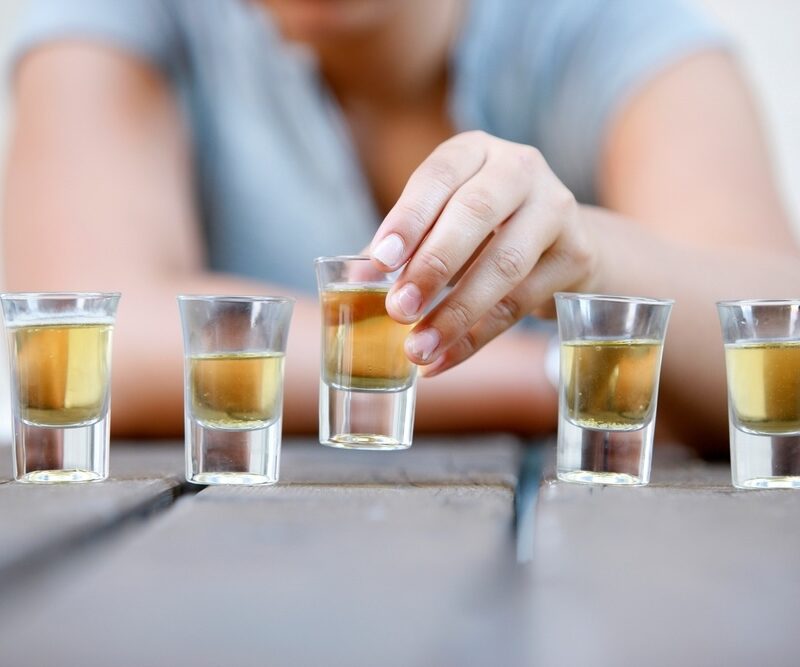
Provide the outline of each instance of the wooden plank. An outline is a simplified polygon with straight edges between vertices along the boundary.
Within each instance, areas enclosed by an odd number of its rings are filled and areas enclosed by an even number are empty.
[[[797,665],[794,623],[800,609],[800,494],[789,491],[736,491],[730,485],[729,466],[688,461],[682,466],[656,468],[655,483],[645,488],[590,487],[546,481],[539,494],[529,591],[532,597],[535,631],[529,636],[536,665],[592,664],[597,667],[635,665]]]
[[[286,438],[282,447],[281,483],[360,484],[389,483],[425,483],[438,484],[457,483],[495,484],[514,488],[521,457],[520,439],[509,435],[490,435],[485,436],[421,438],[408,450],[393,452],[379,452],[339,450],[321,446],[312,438]],[[117,478],[156,478],[172,476],[184,478],[184,451],[182,442],[172,440],[148,442],[114,441],[110,451],[111,476]],[[0,481],[10,479],[12,475],[10,448],[0,447]]]
[[[516,484],[521,455],[520,441],[513,436],[501,435],[451,438],[420,438],[410,449],[396,452],[363,452],[333,449],[316,444],[303,446],[289,444],[282,453],[281,480],[287,483],[314,484],[410,484],[459,485],[470,484],[497,485],[513,490]]]
[[[453,438],[420,438],[410,449],[396,452],[382,452],[339,450],[321,446],[313,438],[285,438],[282,449],[280,484],[479,484],[498,485],[513,489],[516,484],[522,449],[519,439],[506,434]],[[158,443],[139,443],[119,442],[112,445],[111,460],[112,474],[147,476],[184,475],[183,444],[173,441]]]
[[[0,525],[3,529],[0,544],[0,591],[17,583],[24,574],[32,572],[63,556],[69,550],[84,544],[99,534],[130,517],[145,514],[169,504],[172,500],[179,485],[176,480],[119,480],[100,483],[68,485],[40,485],[9,483],[0,485]]]
[[[33,576],[43,568],[53,565],[71,550],[84,546],[128,519],[161,509],[172,502],[183,484],[181,470],[174,467],[180,453],[176,447],[146,447],[119,463],[115,461],[116,447],[112,447],[110,480],[98,483],[45,485],[41,484],[21,484],[10,481],[13,475],[11,446],[1,446],[0,452],[0,500],[0,524],[3,528],[3,537],[0,541],[0,591],[8,592],[10,586],[24,583],[26,576]]]
[[[0,664],[28,665],[59,664],[66,655],[73,664],[132,666],[147,664],[248,665],[404,665],[526,664],[517,605],[523,604],[512,534],[513,492],[502,486],[310,486],[298,484],[263,488],[212,488],[178,502],[173,510],[158,516],[132,539],[125,540],[99,565],[49,591],[45,604],[29,606],[0,622]]]
[[[137,443],[114,442],[111,452],[111,480],[102,484],[55,486],[0,484],[0,517],[8,525],[0,551],[0,588],[5,571],[23,563],[31,570],[35,562],[38,567],[69,544],[83,543],[91,537],[93,531],[103,531],[132,512],[163,500],[161,494],[166,490],[169,497],[176,492],[183,479],[183,444],[173,442]],[[307,440],[287,440],[283,457],[284,485],[309,481],[325,484],[348,483],[352,484],[411,483],[418,484],[457,483],[496,484],[513,489],[520,448],[517,439],[499,436],[484,444],[476,439],[465,441],[447,440],[425,441],[404,453],[358,452],[331,450]],[[10,451],[6,450],[8,469],[10,473]],[[158,478],[168,480],[162,484],[151,481]],[[201,487],[186,487],[196,491]]]
[[[112,441],[109,458],[111,478],[121,479],[174,477],[182,479],[184,474],[183,453],[183,444],[173,440],[168,441],[146,441],[142,442],[120,441]],[[0,481],[7,481],[13,479],[11,445],[0,445]]]

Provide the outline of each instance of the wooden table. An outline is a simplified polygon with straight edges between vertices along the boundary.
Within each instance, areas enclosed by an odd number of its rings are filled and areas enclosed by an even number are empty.
[[[445,440],[421,439],[406,453],[337,452],[303,440],[285,440],[279,486],[194,488],[182,482],[183,454],[179,443],[112,444],[112,481],[63,487],[0,483],[0,666],[14,666],[280,665],[372,666],[553,665],[798,665],[793,628],[800,602],[800,494],[780,491],[737,492],[729,486],[727,466],[703,464],[681,449],[657,449],[653,484],[646,488],[586,487],[556,483],[547,471],[553,444],[527,445],[507,435]],[[9,478],[10,453],[0,447],[0,480]]]

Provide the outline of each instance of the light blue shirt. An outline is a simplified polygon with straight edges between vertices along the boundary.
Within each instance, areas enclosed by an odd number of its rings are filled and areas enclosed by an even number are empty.
[[[311,52],[284,42],[265,9],[245,0],[31,0],[16,33],[14,59],[37,45],[60,38],[83,38],[111,45],[154,64],[172,81],[181,98],[194,138],[197,192],[210,267],[311,292],[314,288],[313,257],[357,252],[367,245],[381,220],[341,111],[322,80]],[[580,202],[596,203],[600,147],[614,114],[644,83],[666,67],[696,51],[721,45],[725,38],[698,13],[676,0],[469,0],[466,19],[452,54],[448,107],[456,130],[481,129],[499,137],[536,146]]]

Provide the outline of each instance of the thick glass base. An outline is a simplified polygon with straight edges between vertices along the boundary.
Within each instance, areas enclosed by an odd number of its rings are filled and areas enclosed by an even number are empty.
[[[16,480],[21,482],[54,484],[59,483],[82,483],[105,480],[108,476],[108,459],[109,443],[108,416],[101,420],[87,426],[61,428],[31,425],[15,417],[14,424],[14,464]]]
[[[335,448],[369,450],[377,451],[382,450],[402,450],[410,447],[410,443],[405,444],[391,438],[369,434],[348,434],[344,435],[335,436],[325,442],[321,441],[321,444]]]
[[[594,472],[583,470],[560,472],[557,473],[558,479],[568,482],[583,484],[622,485],[642,485],[647,484],[639,478],[632,475],[618,473],[600,472]]]
[[[272,479],[266,476],[245,473],[225,472],[217,473],[199,473],[189,480],[193,483],[207,485],[252,485],[275,484],[278,479]]]
[[[336,388],[321,381],[320,386],[319,417],[319,439],[321,444],[336,448],[387,451],[407,449],[412,443],[415,402],[415,385],[405,390],[391,392],[379,391],[353,391]]]
[[[730,431],[732,482],[735,487],[743,489],[785,489],[800,488],[800,435],[761,435],[741,431],[731,424]]]
[[[641,429],[630,431],[613,431],[582,428],[563,418],[559,419],[557,457],[557,476],[559,480],[573,483],[636,486],[647,485],[650,479],[654,425],[654,416],[648,425]]]
[[[71,482],[75,483],[100,481],[105,478],[91,471],[77,470],[46,470],[31,472],[16,481],[27,483],[60,483]]]
[[[265,428],[246,430],[229,430],[208,428],[187,417],[186,422],[186,478],[190,483],[208,485],[265,485],[277,483],[279,476],[281,433],[282,423],[280,419]]]

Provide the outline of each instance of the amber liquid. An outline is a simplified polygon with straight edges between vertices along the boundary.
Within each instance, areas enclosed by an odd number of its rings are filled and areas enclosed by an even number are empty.
[[[23,421],[36,426],[63,427],[88,425],[101,419],[105,415],[109,385],[111,324],[49,324],[13,327],[9,329],[15,368],[20,416]]]
[[[396,391],[406,389],[412,384],[415,368],[404,353],[404,341],[412,326],[398,323],[388,316],[385,306],[389,285],[343,285],[323,291],[321,296],[323,316],[324,344],[323,380],[328,384],[345,390]]]
[[[642,428],[648,423],[654,409],[654,396],[658,378],[662,345],[657,340],[582,340],[561,343],[561,367],[567,416],[571,422],[584,428],[608,430],[634,430]]]
[[[281,396],[284,356],[278,353],[225,353],[193,356],[189,358],[189,372],[190,400],[192,417],[206,427],[220,429],[253,429],[266,427],[280,417],[282,406]]]
[[[725,346],[728,387],[732,408],[737,425],[743,430],[758,434],[776,434],[785,435],[800,434],[800,341],[771,341],[740,344],[729,344]]]

